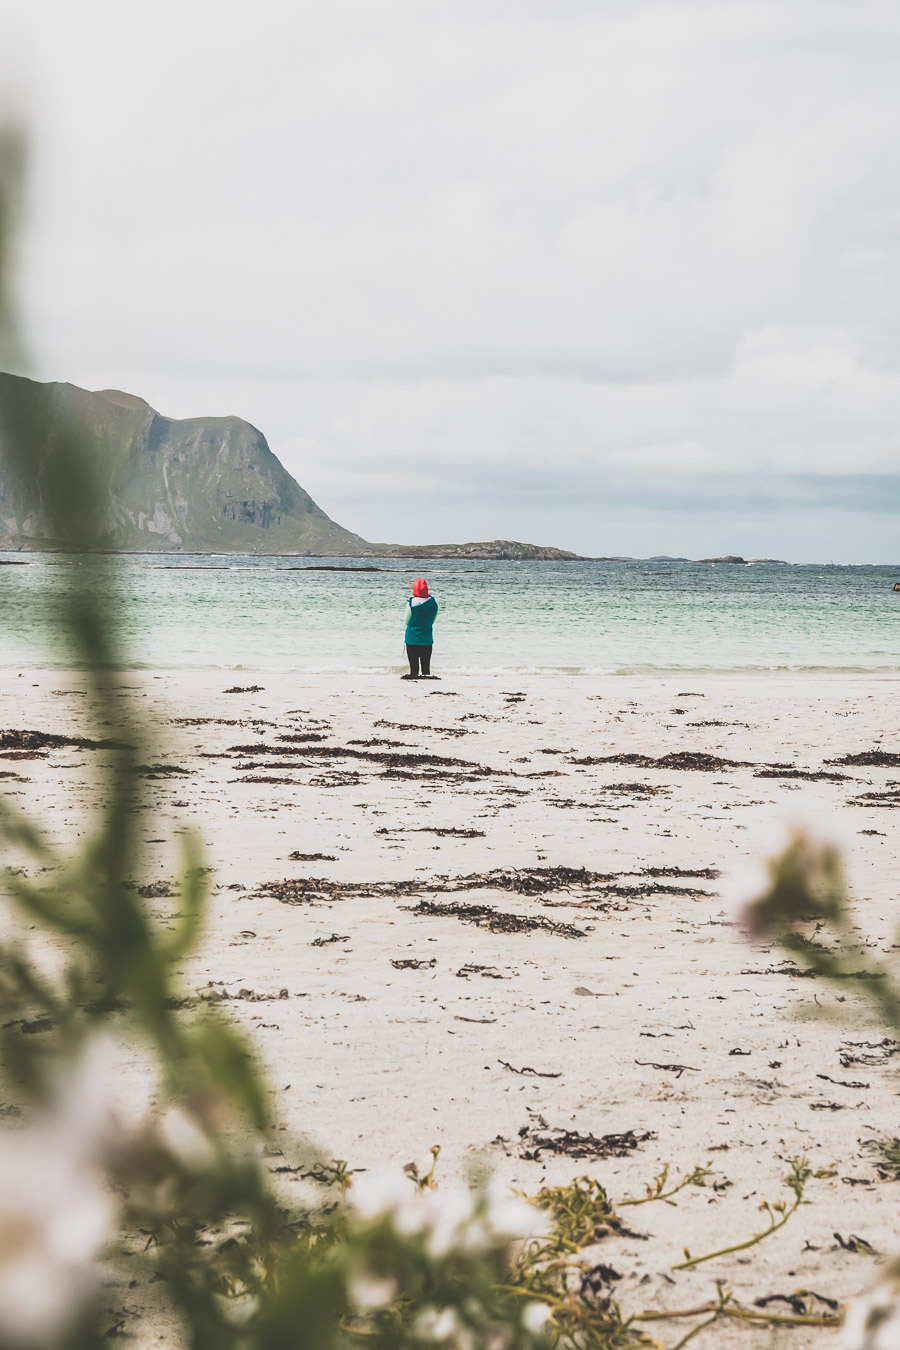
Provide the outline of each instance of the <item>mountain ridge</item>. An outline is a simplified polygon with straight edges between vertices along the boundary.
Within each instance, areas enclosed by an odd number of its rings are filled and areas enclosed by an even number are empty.
[[[106,493],[99,506],[99,549],[112,552],[157,553],[255,553],[279,555],[318,556],[576,559],[575,553],[505,540],[463,544],[409,546],[372,543],[332,520],[283,466],[258,428],[238,416],[177,419],[165,417],[140,396],[114,389],[90,391],[66,382],[40,382],[0,371],[0,550],[37,550],[58,548],[49,523],[40,484],[74,425],[94,460],[94,470]],[[38,461],[36,473],[23,474],[3,451],[4,438],[13,436],[28,446]]]

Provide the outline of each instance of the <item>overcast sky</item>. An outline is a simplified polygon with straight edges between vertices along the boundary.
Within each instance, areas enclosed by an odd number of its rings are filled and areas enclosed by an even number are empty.
[[[898,562],[900,548],[900,3],[890,0],[188,0],[4,0],[7,72],[15,73],[32,122],[32,181],[20,287],[38,377],[137,392],[170,417],[235,412],[261,427],[277,455],[331,516],[370,539],[410,543],[510,537],[598,554],[772,555],[795,560]]]

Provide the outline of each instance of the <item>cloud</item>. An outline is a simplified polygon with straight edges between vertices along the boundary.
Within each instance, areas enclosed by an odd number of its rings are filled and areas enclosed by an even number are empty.
[[[37,157],[23,290],[43,374],[96,386],[127,385],[175,415],[236,411],[260,425],[293,472],[338,516],[352,498],[351,475],[370,484],[373,518],[398,480],[461,502],[451,533],[466,533],[467,475],[485,475],[496,495],[493,535],[512,532],[507,503],[543,494],[548,474],[571,503],[594,481],[680,511],[685,497],[722,511],[746,489],[789,527],[785,502],[831,510],[834,484],[850,475],[892,478],[900,401],[896,164],[900,138],[900,11],[889,0],[729,0],[634,0],[629,4],[487,0],[423,6],[410,0],[338,0],[334,5],[160,0],[151,10],[102,0],[42,0],[20,18],[30,32]],[[891,496],[861,487],[856,500],[876,508]]]

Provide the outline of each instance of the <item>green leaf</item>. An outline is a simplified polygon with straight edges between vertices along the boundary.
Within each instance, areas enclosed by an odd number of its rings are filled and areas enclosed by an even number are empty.
[[[201,932],[209,891],[203,864],[202,842],[196,834],[190,832],[183,837],[183,869],[180,900],[181,911],[175,932],[163,942],[163,952],[169,962],[178,961],[188,954],[195,946]]]
[[[244,1112],[258,1129],[265,1128],[269,1112],[265,1091],[255,1064],[252,1051],[241,1035],[232,1026],[211,1014],[193,1028],[192,1038],[193,1046],[204,1064],[215,1087]]]

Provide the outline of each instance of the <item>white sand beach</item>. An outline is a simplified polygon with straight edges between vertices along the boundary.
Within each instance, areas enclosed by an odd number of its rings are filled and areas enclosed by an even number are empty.
[[[610,1235],[597,1256],[621,1275],[614,1292],[623,1308],[688,1307],[709,1298],[721,1278],[744,1300],[805,1290],[849,1300],[878,1275],[870,1250],[894,1250],[898,1184],[880,1178],[871,1141],[898,1133],[898,1077],[886,1030],[863,999],[797,976],[781,951],[749,945],[728,915],[718,875],[757,855],[770,822],[800,813],[843,840],[862,941],[890,950],[900,881],[898,769],[834,765],[845,754],[898,747],[897,682],[888,679],[471,677],[413,683],[386,676],[241,675],[238,694],[228,673],[124,675],[153,738],[153,763],[187,771],[147,779],[148,829],[137,885],[176,881],[178,833],[197,830],[213,872],[208,932],[183,974],[186,991],[227,993],[229,1011],[251,1035],[268,1069],[286,1142],[302,1134],[358,1169],[428,1159],[430,1146],[440,1144],[439,1177],[489,1170],[525,1192],[584,1173],[600,1179],[614,1200],[639,1196],[665,1165],[674,1180],[700,1163],[713,1167],[706,1188],[625,1212],[632,1236]],[[89,825],[93,768],[106,752],[65,748],[3,760],[4,789],[69,848]],[[3,727],[89,736],[80,676],[41,671],[0,677]],[[740,1241],[765,1226],[759,1203],[784,1199],[788,1159],[799,1154],[832,1173],[809,1183],[809,1204],[759,1247],[673,1274],[686,1242],[695,1255]],[[747,1344],[807,1343],[836,1334],[717,1326],[713,1335]],[[735,762],[708,767],[576,761],[632,754],[656,758],[684,753]],[[772,764],[838,777],[758,776]],[[614,1135],[622,1156],[589,1156],[599,1138]],[[145,1294],[127,1291],[137,1333]],[[147,901],[163,917],[178,902],[160,895]]]

